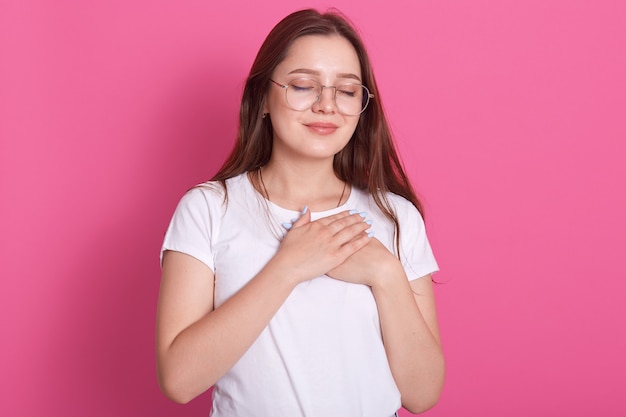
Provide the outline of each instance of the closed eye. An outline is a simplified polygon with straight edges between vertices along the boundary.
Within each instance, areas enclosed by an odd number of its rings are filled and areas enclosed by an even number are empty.
[[[362,87],[360,85],[354,84],[346,84],[348,85],[343,85],[338,87],[337,90],[337,94],[339,94],[347,98],[355,98],[359,96],[362,91]]]
[[[315,87],[307,86],[300,86],[292,84],[291,86],[295,92],[307,92],[315,89]]]
[[[347,97],[354,97],[356,96],[356,92],[352,91],[344,90],[338,90],[337,93],[343,95]]]

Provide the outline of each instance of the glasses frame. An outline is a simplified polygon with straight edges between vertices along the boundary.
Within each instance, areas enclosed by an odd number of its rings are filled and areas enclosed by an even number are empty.
[[[280,83],[270,78],[271,82],[281,88],[285,91],[285,98],[286,102],[291,109],[297,111],[306,111],[312,108],[315,104],[319,102],[325,88],[329,88],[334,89],[333,100],[338,111],[338,112],[347,116],[357,116],[363,113],[369,105],[370,100],[375,97],[366,86],[360,83],[354,83],[350,82],[335,86],[326,86],[313,79],[304,77],[295,79],[286,84]],[[301,110],[293,107],[289,102],[287,95],[289,87],[292,83],[299,80],[308,80],[312,81],[320,86],[320,93],[312,104],[307,108]],[[349,114],[345,113],[340,110],[336,100],[337,88],[347,84],[351,84],[360,85],[364,89],[366,93],[364,96],[365,101],[360,112],[355,114]]]

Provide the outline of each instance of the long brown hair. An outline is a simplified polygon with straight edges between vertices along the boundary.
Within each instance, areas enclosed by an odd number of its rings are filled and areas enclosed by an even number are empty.
[[[390,128],[384,113],[378,89],[368,55],[361,38],[348,19],[335,10],[322,13],[312,9],[295,12],[287,16],[272,29],[262,45],[252,66],[244,88],[240,111],[238,136],[234,149],[224,164],[212,179],[221,182],[226,190],[225,180],[241,174],[256,170],[269,162],[272,150],[273,132],[269,118],[263,118],[263,105],[273,72],[279,63],[284,60],[292,43],[300,37],[310,35],[340,35],[350,42],[358,55],[364,84],[375,97],[361,115],[355,131],[349,143],[334,158],[334,171],[338,178],[360,189],[367,190],[383,213],[395,224],[397,248],[399,240],[399,226],[397,217],[386,196],[386,192],[391,192],[408,199],[423,216],[423,208],[410,184],[394,145]]]

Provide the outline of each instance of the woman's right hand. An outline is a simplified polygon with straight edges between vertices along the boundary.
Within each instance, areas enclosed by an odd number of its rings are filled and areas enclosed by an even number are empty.
[[[322,275],[343,263],[346,259],[366,245],[370,239],[366,231],[370,226],[360,214],[345,211],[313,221],[309,210],[305,208],[302,215],[294,222],[282,240],[279,250],[270,263],[274,263],[276,267],[288,269],[288,275],[294,279],[296,284]]]

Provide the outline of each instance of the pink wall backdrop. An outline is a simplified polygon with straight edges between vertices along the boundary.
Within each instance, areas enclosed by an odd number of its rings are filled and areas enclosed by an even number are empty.
[[[426,203],[429,233],[441,267],[437,293],[449,375],[441,401],[427,416],[626,416],[623,392],[626,382],[626,220],[626,5],[623,1],[565,0],[364,1],[338,0],[334,4],[352,18],[369,46],[383,95],[407,169]],[[239,1],[151,1],[7,0],[0,7],[0,416],[206,416],[211,402],[207,394],[184,406],[171,403],[159,393],[155,376],[154,319],[159,280],[158,252],[165,228],[178,199],[187,188],[212,176],[232,144],[242,83],[261,40],[281,17],[306,5],[326,9],[331,2],[274,0],[258,3]]]

